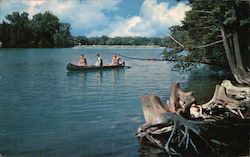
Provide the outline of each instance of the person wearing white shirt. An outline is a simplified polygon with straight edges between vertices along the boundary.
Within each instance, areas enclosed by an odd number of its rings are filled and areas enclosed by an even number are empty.
[[[103,62],[101,56],[100,58],[100,54],[97,54],[96,63],[95,61],[95,66],[103,66]]]

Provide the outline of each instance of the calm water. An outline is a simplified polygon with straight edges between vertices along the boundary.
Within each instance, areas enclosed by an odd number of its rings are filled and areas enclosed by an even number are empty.
[[[27,157],[42,156],[46,157],[53,156],[75,157],[110,156],[144,156],[137,141],[134,136],[136,130],[144,121],[140,103],[140,96],[150,93],[158,94],[164,101],[169,97],[171,85],[175,80],[181,81],[181,86],[185,89],[190,89],[199,94],[199,100],[206,100],[211,98],[206,96],[213,91],[214,85],[218,80],[212,77],[208,77],[203,73],[181,73],[171,72],[171,63],[150,61],[130,60],[126,60],[126,64],[133,68],[128,69],[104,71],[92,72],[77,72],[73,73],[66,70],[66,62],[77,62],[79,55],[83,53],[87,56],[89,65],[94,63],[95,53],[100,53],[104,59],[104,63],[110,63],[113,53],[119,53],[127,56],[151,58],[160,58],[162,49],[81,49],[0,49],[0,154],[9,157]],[[200,95],[202,93],[206,95]]]

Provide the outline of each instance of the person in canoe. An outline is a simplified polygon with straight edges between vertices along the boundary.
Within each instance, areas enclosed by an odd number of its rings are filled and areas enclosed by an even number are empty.
[[[95,66],[103,66],[103,61],[101,57],[100,58],[100,54],[95,55],[97,56],[96,59]]]
[[[112,61],[110,65],[116,65],[117,64],[116,55],[116,54],[112,56]]]
[[[80,57],[78,64],[78,66],[87,66],[87,59],[84,55],[83,53]]]
[[[115,54],[114,56],[113,54],[112,61],[111,65],[124,65],[125,63],[126,62],[122,61],[120,57],[118,56],[120,55]]]

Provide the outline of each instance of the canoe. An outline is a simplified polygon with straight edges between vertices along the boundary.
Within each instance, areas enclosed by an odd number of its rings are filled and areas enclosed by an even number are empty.
[[[70,63],[67,64],[67,69],[70,71],[84,71],[93,70],[97,70],[112,69],[120,69],[125,67],[125,65],[117,65],[109,66],[111,65],[96,66],[93,65],[89,66],[80,66]]]

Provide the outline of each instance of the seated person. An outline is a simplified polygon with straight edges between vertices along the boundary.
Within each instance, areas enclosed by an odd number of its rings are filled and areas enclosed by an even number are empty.
[[[80,57],[80,59],[78,63],[78,66],[87,66],[87,58],[82,54]]]
[[[116,54],[112,56],[112,61],[111,65],[117,65],[118,64]]]
[[[95,61],[95,66],[103,66],[103,61],[101,57],[100,58],[100,54],[97,54],[96,63]]]
[[[120,57],[116,54],[112,57],[112,61],[111,65],[124,65],[125,63],[126,62],[122,61]]]

